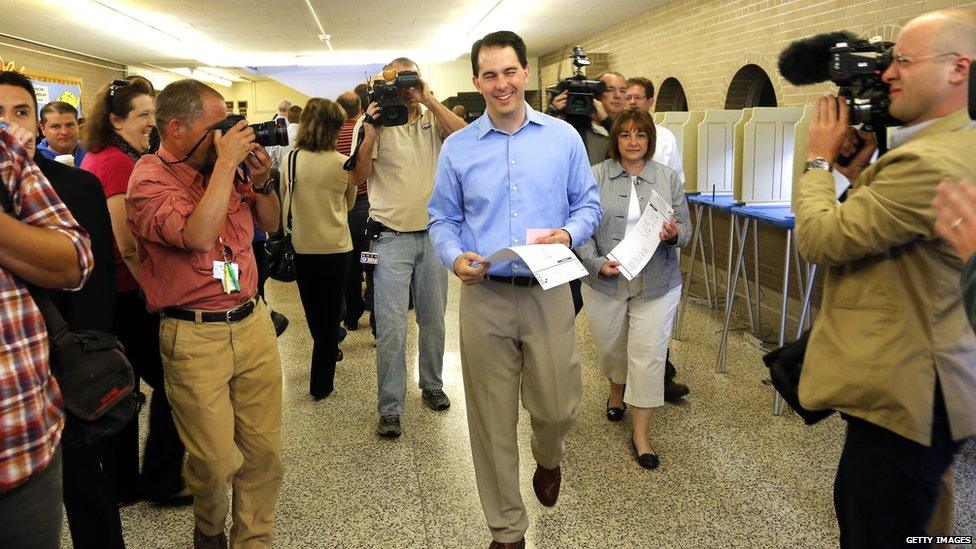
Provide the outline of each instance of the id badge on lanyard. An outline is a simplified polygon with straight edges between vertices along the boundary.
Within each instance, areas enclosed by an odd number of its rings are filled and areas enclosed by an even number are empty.
[[[213,278],[220,281],[225,294],[229,294],[235,292],[240,292],[239,275],[240,273],[239,264],[233,261],[233,252],[229,245],[226,244],[222,236],[218,236],[218,249],[224,261],[213,261]]]

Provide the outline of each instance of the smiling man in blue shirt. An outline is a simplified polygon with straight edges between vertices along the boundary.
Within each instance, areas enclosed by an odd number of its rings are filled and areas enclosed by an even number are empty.
[[[571,244],[585,241],[597,227],[601,214],[598,192],[580,136],[569,124],[533,110],[523,99],[529,72],[524,41],[513,32],[501,31],[487,35],[472,46],[473,83],[486,100],[486,114],[445,140],[437,166],[435,186],[429,205],[429,233],[439,260],[461,279],[460,345],[470,438],[479,493],[493,540],[490,547],[523,547],[528,521],[519,490],[517,432],[519,394],[532,419],[532,451],[538,466],[532,483],[541,504],[555,505],[561,480],[560,463],[564,451],[563,438],[575,421],[582,390],[580,364],[574,340],[574,308],[568,284],[543,292],[522,260],[489,265],[483,259],[500,248],[525,244],[529,229],[545,229],[549,235],[537,242]]]

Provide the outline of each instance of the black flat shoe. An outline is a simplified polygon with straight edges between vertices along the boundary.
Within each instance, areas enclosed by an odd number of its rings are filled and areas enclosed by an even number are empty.
[[[636,444],[632,437],[632,445],[637,463],[642,467],[649,470],[653,470],[659,466],[659,459],[657,454],[645,453],[647,454],[639,454]]]
[[[606,409],[606,416],[609,421],[615,422],[619,422],[624,418],[624,414],[627,407],[626,403],[624,403],[622,408],[614,407],[610,407],[609,403],[611,398],[608,396],[607,404]]]

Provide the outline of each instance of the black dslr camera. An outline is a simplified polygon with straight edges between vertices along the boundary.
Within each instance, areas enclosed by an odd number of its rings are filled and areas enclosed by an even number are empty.
[[[867,40],[859,38],[848,31],[839,31],[814,36],[791,43],[780,55],[778,64],[780,72],[785,79],[795,85],[813,84],[829,80],[839,87],[839,96],[845,97],[849,105],[851,124],[862,124],[865,131],[873,131],[903,123],[890,115],[889,86],[882,79],[882,75],[892,62],[892,48],[894,44],[875,37]]]
[[[253,124],[249,126],[254,130],[255,136],[255,142],[265,147],[274,146],[287,146],[289,143],[286,120],[282,117],[275,120]],[[234,114],[229,114],[224,120],[213,126],[213,129],[218,129],[225,132],[242,120],[246,120],[245,116]]]
[[[592,80],[587,80],[583,73],[583,68],[590,65],[587,55],[580,46],[576,46],[570,55],[575,69],[574,75],[561,81],[557,85],[546,90],[550,100],[564,91],[568,91],[567,103],[564,111],[566,115],[574,116],[590,116],[594,110],[594,97],[607,91],[604,81]]]
[[[403,125],[408,122],[408,111],[407,106],[401,103],[398,96],[400,89],[419,87],[420,83],[420,77],[416,71],[397,71],[390,69],[383,71],[383,79],[376,79],[368,92],[368,101],[377,103],[380,108],[379,114],[374,118],[366,118],[367,121],[374,125],[380,125],[389,127]]]

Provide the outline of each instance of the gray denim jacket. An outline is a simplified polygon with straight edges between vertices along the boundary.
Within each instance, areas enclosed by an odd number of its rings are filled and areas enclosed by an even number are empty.
[[[617,160],[610,159],[592,167],[599,189],[603,213],[599,226],[591,238],[576,248],[576,252],[589,274],[584,281],[595,290],[610,296],[616,295],[619,277],[608,277],[600,274],[600,269],[607,260],[606,255],[624,238],[630,199],[630,176]],[[691,237],[690,216],[683,185],[674,170],[648,159],[635,184],[642,213],[648,203],[650,189],[654,189],[665,199],[670,199],[679,227],[677,241],[671,244],[662,243],[642,271],[643,298],[656,298],[681,285],[681,275],[676,248],[686,246]]]

